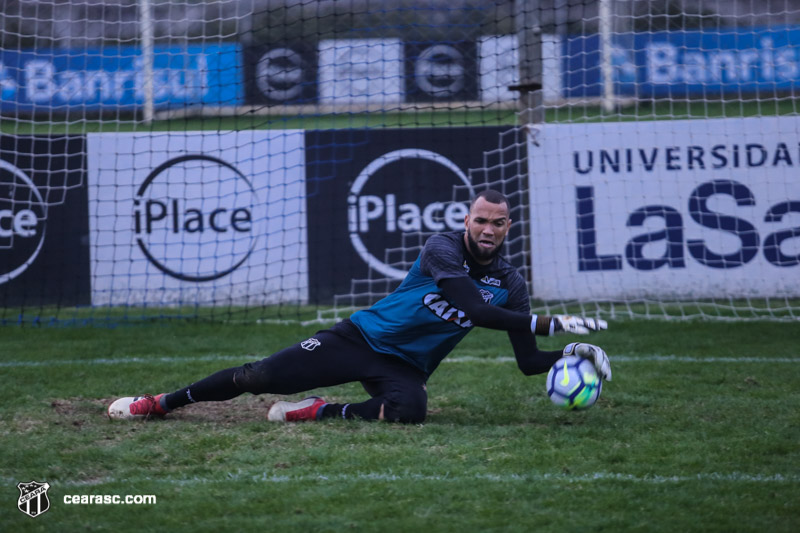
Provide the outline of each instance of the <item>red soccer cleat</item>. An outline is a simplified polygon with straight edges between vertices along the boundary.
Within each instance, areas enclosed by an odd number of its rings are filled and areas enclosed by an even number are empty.
[[[312,396],[296,402],[279,401],[272,405],[267,416],[268,420],[285,422],[308,421],[318,420],[321,418],[322,408],[326,403],[323,398],[316,396]]]
[[[125,397],[114,401],[108,408],[107,414],[110,419],[124,419],[128,420],[143,419],[155,416],[162,417],[168,413],[160,406],[160,400],[163,395],[163,393],[156,396],[148,395],[133,397]]]

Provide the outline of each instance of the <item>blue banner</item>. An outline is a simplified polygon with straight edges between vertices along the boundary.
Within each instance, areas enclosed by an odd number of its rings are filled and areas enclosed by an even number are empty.
[[[614,35],[611,56],[614,79],[615,94],[622,96],[655,97],[698,97],[713,98],[762,91],[793,91],[800,78],[800,27],[784,26],[771,28],[761,27],[707,31],[682,31],[646,33],[627,33]],[[566,98],[595,97],[602,95],[601,53],[599,35],[568,37],[563,43],[563,91]]]
[[[141,49],[137,47],[117,47],[89,49],[55,49],[12,51],[0,50],[0,110],[7,112],[36,112],[65,111],[74,108],[92,111],[132,110],[142,105],[145,97],[145,82]],[[227,45],[154,47],[153,84],[155,107],[161,109],[190,105],[237,105],[242,103],[241,62],[238,44]]]

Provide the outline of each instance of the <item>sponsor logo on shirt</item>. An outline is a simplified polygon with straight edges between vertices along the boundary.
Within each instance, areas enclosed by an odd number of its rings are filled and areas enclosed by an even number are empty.
[[[452,322],[462,328],[469,328],[473,326],[471,322],[467,317],[465,313],[454,306],[444,299],[442,295],[437,293],[428,293],[423,297],[423,302],[426,307],[437,316],[443,320],[448,322]]]

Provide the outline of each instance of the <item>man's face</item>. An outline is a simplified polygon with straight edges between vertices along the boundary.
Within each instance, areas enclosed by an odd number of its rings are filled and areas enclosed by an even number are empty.
[[[507,233],[511,222],[508,211],[507,203],[495,204],[491,203],[481,196],[465,218],[465,241],[472,256],[479,264],[490,264],[499,251]]]

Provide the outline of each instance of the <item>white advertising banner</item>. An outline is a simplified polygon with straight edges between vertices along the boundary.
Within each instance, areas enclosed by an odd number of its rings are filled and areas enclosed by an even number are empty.
[[[684,299],[800,296],[800,116],[555,125],[546,125],[529,141],[529,157],[532,255],[534,298],[546,300],[624,300],[641,298]]]
[[[304,301],[308,299],[304,131],[267,130],[232,132],[183,132],[88,134],[89,201],[93,305],[250,305]]]
[[[479,70],[481,101],[488,103],[511,101],[519,99],[519,92],[511,90],[507,87],[519,84],[519,64],[518,39],[516,35],[498,35],[479,37],[478,44]],[[562,99],[561,64],[561,40],[559,36],[544,34],[542,38],[542,74],[543,98],[545,102],[556,102]]]
[[[319,64],[318,70],[319,100],[322,104],[357,103],[361,104],[401,102],[404,98],[403,47],[401,39],[342,39],[320,41],[318,50]]]

